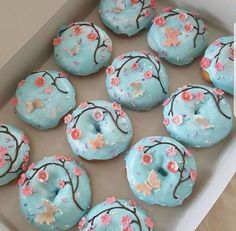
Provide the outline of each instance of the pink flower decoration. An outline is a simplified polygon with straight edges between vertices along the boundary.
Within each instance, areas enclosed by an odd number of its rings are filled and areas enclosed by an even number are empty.
[[[161,16],[158,16],[154,18],[153,23],[158,26],[163,26],[166,22],[165,18]]]
[[[113,73],[114,71],[114,67],[112,66],[108,66],[106,70],[106,74],[108,75]]]
[[[170,101],[170,98],[168,98],[164,100],[162,104],[164,106],[168,105]]]
[[[190,172],[190,177],[192,181],[196,181],[197,175],[196,171],[192,170]]]
[[[25,144],[29,144],[29,140],[28,136],[24,134],[22,138],[22,139],[24,143]]]
[[[45,81],[44,77],[40,77],[42,76],[38,77],[37,77],[34,82],[34,83],[37,87],[41,87],[45,85]]]
[[[150,11],[146,10],[144,13],[145,18],[146,17],[149,17],[150,15]]]
[[[5,158],[4,160],[3,156],[0,156],[0,168],[4,167],[6,163]]]
[[[28,163],[23,163],[21,167],[22,171],[25,172],[27,171],[28,167]]]
[[[83,218],[81,219],[78,225],[78,229],[81,230],[83,229],[86,223],[87,222],[85,217],[81,217]]]
[[[181,125],[183,122],[183,116],[181,115],[175,115],[174,117],[173,115],[172,122],[176,125]]]
[[[20,179],[18,181],[18,185],[23,185],[26,179],[26,175],[24,172],[22,175],[21,173]]]
[[[99,110],[95,110],[97,111],[94,111],[92,115],[94,120],[96,121],[100,121],[103,120],[104,116],[103,112]]]
[[[81,108],[86,108],[88,105],[87,101],[80,103],[79,106]]]
[[[152,78],[152,73],[153,75],[152,71],[146,71],[144,74],[145,79],[149,79]]]
[[[224,69],[224,65],[221,63],[219,62],[215,64],[215,67],[217,71],[223,71]]]
[[[106,225],[105,226],[109,225],[112,219],[111,215],[110,215],[106,213],[101,216],[101,221],[102,225]]]
[[[139,145],[137,148],[138,151],[140,152],[144,151],[145,147],[144,145]]]
[[[177,172],[179,167],[178,168],[178,164],[174,161],[171,161],[167,164],[167,168],[170,172],[175,173]]]
[[[163,12],[171,12],[172,10],[172,8],[170,7],[165,7],[167,8],[163,8]]]
[[[53,42],[53,46],[57,46],[61,43],[61,39],[62,38],[58,37],[54,39]]]
[[[8,150],[6,147],[2,146],[0,146],[0,155],[2,156],[6,154],[7,154]]]
[[[106,203],[111,205],[112,204],[116,201],[116,197],[112,196],[111,197],[107,197],[106,199]]]
[[[164,118],[163,121],[163,125],[167,126],[169,123],[169,119],[168,118]]]
[[[136,4],[140,1],[138,0],[131,0],[132,5],[133,4]]]
[[[215,95],[216,94],[222,96],[224,95],[224,91],[218,88],[214,88]]]
[[[92,41],[95,41],[97,39],[98,35],[94,32],[90,32],[87,36],[88,39]]]
[[[51,94],[53,91],[53,86],[50,85],[48,86],[44,89],[44,91],[46,94]]]
[[[23,195],[27,197],[32,195],[33,191],[31,187],[28,185],[26,185],[22,190]]]
[[[188,157],[192,156],[192,154],[190,150],[189,149],[185,149],[185,153]]]
[[[188,17],[187,13],[180,13],[178,16],[181,21],[185,21]]]
[[[26,153],[25,154],[23,158],[23,161],[26,163],[30,162],[29,161],[29,153],[28,152]]]
[[[117,110],[117,114],[122,117],[125,117],[126,115],[126,114],[122,109],[118,111]]]
[[[25,82],[25,80],[21,80],[18,84],[18,87],[20,87],[24,86]]]
[[[204,69],[208,68],[211,64],[211,60],[207,58],[204,57],[204,59],[203,57],[200,63],[201,68]]]
[[[175,156],[177,152],[177,149],[173,146],[169,146],[166,151],[167,155],[170,156]]]
[[[37,175],[38,180],[42,183],[44,183],[48,180],[49,176],[48,172],[45,170],[40,170]]]
[[[150,3],[151,8],[155,9],[156,7],[156,0],[151,0]]]
[[[71,122],[73,118],[74,117],[70,114],[67,114],[64,118],[64,123],[67,124]]]
[[[117,111],[118,111],[122,110],[121,105],[115,102],[112,103],[112,108]]]
[[[11,103],[13,107],[17,107],[18,103],[18,101],[17,97],[13,97],[11,100]]]
[[[77,176],[81,176],[81,169],[78,167],[76,167],[73,169],[73,173]]]
[[[215,40],[212,44],[215,46],[218,46],[222,43],[218,40]]]
[[[146,154],[143,154],[141,158],[141,162],[145,165],[148,165],[152,163],[153,159],[152,155],[148,153],[144,153]]]
[[[193,95],[190,91],[186,90],[187,91],[183,91],[181,94],[181,98],[186,102],[188,102],[192,100],[193,99]]]
[[[132,227],[130,225],[129,227],[123,228],[122,231],[134,231]]]
[[[61,154],[55,154],[54,156],[55,160],[57,160],[70,161],[71,159],[71,158],[63,155]]]
[[[123,227],[124,228],[130,227],[128,226],[131,224],[132,220],[128,215],[124,215],[124,217],[123,215],[121,219],[121,223]]]
[[[129,203],[132,207],[136,207],[137,205],[137,201],[133,199],[131,199],[130,198]]]
[[[184,30],[187,32],[191,32],[192,31],[194,27],[191,23],[188,23],[184,25]]]
[[[82,31],[82,28],[78,25],[76,25],[73,29],[73,31],[75,35],[79,35]]]
[[[31,163],[28,168],[28,170],[32,170],[35,166],[35,163]]]
[[[197,101],[202,101],[205,97],[204,93],[203,92],[199,92],[194,95],[194,96]]]
[[[154,227],[154,223],[150,217],[146,217],[145,219],[145,223],[148,228],[153,229]]]
[[[58,185],[60,188],[64,188],[65,184],[64,180],[59,180]]]
[[[118,77],[115,77],[111,78],[111,85],[116,86],[118,86],[120,83],[120,78]]]
[[[76,140],[80,139],[81,135],[81,130],[77,128],[72,128],[71,131],[71,135],[72,139]]]
[[[131,64],[133,65],[131,66],[133,70],[137,70],[140,66],[139,63],[136,62]]]

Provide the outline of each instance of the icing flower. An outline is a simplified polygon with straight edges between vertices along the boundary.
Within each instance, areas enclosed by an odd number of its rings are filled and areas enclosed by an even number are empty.
[[[22,190],[23,195],[27,197],[32,195],[33,191],[31,187],[28,185],[26,185]]]
[[[110,215],[106,213],[101,216],[101,221],[102,225],[107,225],[105,226],[109,225],[112,219],[111,215]]]
[[[38,77],[37,77],[34,82],[34,83],[37,87],[41,87],[44,86],[45,82],[45,81],[44,77],[40,77],[42,76]]]
[[[81,108],[86,108],[88,105],[87,101],[80,103],[79,106]]]
[[[88,39],[92,41],[95,41],[97,39],[98,35],[94,32],[90,32],[87,36]]]
[[[13,97],[11,100],[11,103],[13,107],[16,107],[18,104],[18,98],[17,97]]]
[[[215,64],[215,67],[217,71],[223,71],[224,69],[224,65],[220,62],[219,62]]]
[[[223,96],[224,95],[224,91],[218,88],[214,88],[214,93],[218,95]]]
[[[185,149],[185,153],[188,157],[192,156],[192,154],[190,150],[189,149]]]
[[[130,227],[128,226],[131,224],[132,220],[128,215],[124,215],[124,217],[123,215],[121,219],[121,223],[123,227],[124,228]]]
[[[154,223],[150,217],[146,217],[144,221],[145,221],[145,223],[148,228],[153,229],[154,227]]]
[[[187,13],[180,13],[178,16],[178,17],[181,21],[185,21],[188,17]]]
[[[7,154],[8,150],[6,147],[0,146],[0,155],[2,156],[6,154]]]
[[[189,23],[188,23],[184,25],[184,30],[187,32],[191,32],[193,29],[194,28],[193,24]]]
[[[18,185],[23,185],[26,179],[26,175],[24,172],[22,175],[21,173],[20,179],[18,181]]]
[[[81,176],[81,169],[77,167],[76,166],[73,170],[73,173],[77,176]]]
[[[94,120],[96,121],[100,121],[103,120],[104,116],[103,112],[99,110],[95,110],[97,111],[94,111],[92,115]]]
[[[126,115],[126,114],[122,109],[118,111],[117,110],[117,114],[122,117],[125,117]]]
[[[53,86],[50,85],[48,86],[44,89],[44,91],[46,94],[51,94],[53,91]]]
[[[18,87],[20,87],[24,86],[25,82],[25,80],[21,80],[18,84]]]
[[[147,79],[153,78],[152,77],[152,71],[146,71],[144,74],[144,78]]]
[[[28,167],[28,163],[23,163],[21,167],[22,171],[25,172],[27,171]]]
[[[26,153],[25,154],[23,158],[23,161],[26,163],[30,162],[29,161],[29,153],[28,152]]]
[[[80,34],[82,30],[80,26],[79,27],[78,25],[74,27],[73,30],[73,31],[75,35],[79,35]]]
[[[112,108],[117,111],[118,111],[122,110],[121,105],[115,102],[112,103]]]
[[[140,1],[138,0],[131,0],[132,5],[133,4],[136,4]]]
[[[106,203],[111,205],[112,204],[116,201],[116,197],[112,196],[111,197],[107,197],[105,203],[106,201]]]
[[[139,145],[137,148],[138,151],[140,152],[144,151],[145,147],[144,145]]]
[[[133,65],[131,66],[133,70],[137,70],[140,66],[139,63],[135,62],[131,64]]]
[[[122,229],[122,231],[134,231],[132,227],[130,226],[127,227]]]
[[[196,171],[192,170],[190,172],[190,177],[192,181],[196,181],[197,175]]]
[[[172,8],[170,7],[165,7],[167,8],[163,8],[163,12],[171,12],[172,10]]]
[[[120,83],[120,78],[118,77],[115,77],[111,78],[111,85],[116,86],[118,86]]]
[[[61,39],[62,38],[58,37],[54,39],[53,42],[53,46],[56,46],[60,44],[61,43]]]
[[[202,92],[197,92],[194,96],[197,101],[201,101],[205,98],[205,94]]]
[[[166,39],[163,44],[163,45],[167,47],[176,46],[180,44],[180,40],[178,38],[179,35],[181,34],[179,30],[174,28],[165,28],[165,31]]]
[[[174,161],[170,161],[169,163],[168,161],[167,168],[170,172],[175,173],[178,171],[178,164]]]
[[[89,143],[94,151],[95,150],[98,148],[102,148],[103,147],[105,143],[103,137],[103,135],[99,133],[98,133],[95,138],[94,140],[89,140]]]
[[[144,13],[145,18],[146,17],[149,17],[150,15],[150,11],[146,10]]]
[[[106,69],[106,74],[112,74],[114,71],[114,67],[112,66],[108,66]]]
[[[42,183],[44,183],[48,180],[49,176],[48,172],[45,170],[40,170],[37,175],[38,180]]]
[[[193,99],[193,95],[190,91],[186,90],[187,91],[183,91],[181,94],[181,98],[186,102],[188,102],[192,100]]]
[[[129,203],[132,207],[136,207],[137,205],[137,201],[133,199],[131,199],[130,198]]]
[[[24,143],[25,144],[29,144],[29,139],[27,135],[26,137],[25,133],[22,138],[22,140]]]
[[[64,188],[65,184],[66,183],[62,180],[59,180],[58,185],[60,188]]]
[[[167,126],[169,123],[169,119],[168,118],[164,118],[163,121],[163,125]]]
[[[205,57],[203,58],[202,59],[200,63],[201,68],[203,69],[208,68],[211,64],[211,60]]]
[[[0,156],[0,168],[4,167],[6,163],[5,158],[4,160],[3,156]]]
[[[156,0],[151,0],[150,3],[151,8],[155,9],[156,7]]]
[[[83,229],[86,223],[86,218],[84,217],[83,216],[78,225],[78,229],[81,230]]]
[[[164,100],[162,104],[164,106],[168,105],[170,101],[170,98],[168,98]]]
[[[163,26],[166,22],[165,18],[160,16],[158,16],[154,18],[153,23],[158,26]]]
[[[175,115],[174,117],[173,115],[172,122],[176,125],[181,125],[183,122],[183,116],[181,115]]]
[[[76,140],[79,139],[80,139],[81,135],[81,130],[77,128],[72,128],[71,131],[71,135],[72,139]]]
[[[64,123],[67,124],[72,121],[73,117],[71,114],[67,114],[64,118]]]
[[[175,156],[177,152],[177,149],[173,146],[169,146],[166,151],[167,155],[170,156]]]
[[[35,163],[31,163],[28,167],[28,170],[32,170],[35,166]]]
[[[144,153],[146,154],[143,154],[141,158],[141,162],[145,165],[148,165],[152,163],[153,159],[152,155],[148,153]]]

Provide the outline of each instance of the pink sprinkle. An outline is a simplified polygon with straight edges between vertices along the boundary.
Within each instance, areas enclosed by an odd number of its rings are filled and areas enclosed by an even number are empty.
[[[178,16],[181,21],[185,21],[188,17],[187,13],[183,12],[185,13],[180,13],[179,16]]]
[[[151,8],[155,9],[156,7],[156,0],[151,0],[150,3]]]
[[[140,152],[144,151],[145,147],[144,145],[139,145],[137,148],[138,151]]]
[[[27,135],[26,137],[25,133],[22,138],[22,139],[24,143],[25,144],[29,144],[29,139]]]
[[[145,18],[146,17],[149,17],[150,15],[150,11],[146,10],[144,13]]]
[[[110,215],[106,213],[101,216],[101,221],[102,225],[106,225],[105,226],[109,225],[112,219],[111,215]]]

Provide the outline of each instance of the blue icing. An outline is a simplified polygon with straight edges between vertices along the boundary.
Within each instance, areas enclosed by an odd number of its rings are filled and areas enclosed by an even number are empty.
[[[54,54],[55,60],[57,64],[70,73],[76,75],[83,76],[91,74],[99,71],[103,67],[108,65],[111,54],[112,46],[112,42],[109,36],[100,28],[92,23],[88,22],[77,22],[69,25],[60,29],[56,37],[53,42],[54,48]]]
[[[97,231],[102,231],[106,230],[115,231],[125,230],[140,231],[140,230],[145,231],[154,231],[153,226],[154,226],[153,222],[151,218],[147,216],[146,212],[140,207],[136,205],[131,205],[131,203],[126,200],[116,199],[113,197],[110,198],[114,198],[114,202],[109,202],[105,201],[98,204],[93,207],[85,216],[79,223],[79,230],[84,231],[92,230]]]
[[[25,122],[37,128],[44,130],[56,127],[62,117],[72,109],[76,106],[75,97],[75,91],[69,80],[65,77],[63,73],[55,71],[38,71],[31,74],[24,80],[20,81],[17,89],[15,94],[18,100],[18,103],[16,107],[16,113],[19,118]]]
[[[149,110],[164,100],[167,96],[169,83],[167,74],[165,69],[158,58],[150,54],[145,52],[141,52],[133,51],[134,52],[129,52],[115,58],[111,66],[107,67],[107,72],[106,85],[108,93],[112,100],[117,102],[130,109],[137,110]]]
[[[28,139],[24,132],[11,125],[1,124],[0,127],[0,186],[4,185],[16,178],[17,178],[20,173],[26,168],[29,160],[29,152],[30,148],[28,144]]]
[[[169,62],[176,65],[185,65],[191,63],[194,59],[202,54],[207,46],[208,42],[208,35],[205,24],[199,17],[196,13],[184,11],[185,10],[176,9],[165,12],[155,18],[147,37],[150,48],[157,52],[159,55]]]
[[[228,135],[232,128],[232,113],[230,105],[224,96],[222,96],[223,92],[220,90],[211,88],[211,87],[200,85],[187,85],[173,93],[171,97],[164,102],[165,106],[163,111],[164,117],[164,123],[171,136],[180,141],[192,147],[202,148],[205,147],[210,147],[224,139]]]
[[[75,155],[80,156],[88,160],[92,160],[96,159],[101,160],[109,159],[113,158],[126,150],[131,140],[133,133],[132,126],[130,121],[127,115],[122,110],[120,106],[116,103],[112,103],[104,101],[97,100],[95,101],[90,101],[83,103],[73,111],[71,118],[72,117],[67,126],[67,138],[70,145]]]
[[[156,3],[155,0],[139,0],[135,1],[127,0],[101,0],[100,5],[100,13],[103,23],[114,32],[118,34],[123,34],[131,36],[137,33],[143,29],[151,26],[151,22],[155,15],[155,7]]]
[[[172,138],[156,136],[144,138],[134,145],[127,154],[125,159],[126,165],[127,176],[131,189],[137,198],[151,204],[156,204],[171,207],[181,205],[185,198],[186,198],[192,193],[192,189],[196,178],[196,166],[195,161],[189,150],[188,150],[181,144]]]
[[[234,79],[234,40],[233,36],[228,36],[226,37],[222,37],[213,42],[210,46],[206,49],[205,54],[203,59],[209,59],[210,61],[210,66],[208,67],[203,67],[203,71],[204,70],[209,74],[210,78],[210,79],[215,86],[231,94],[233,94]]]
[[[20,209],[28,221],[36,226],[41,230],[68,230],[76,224],[87,211],[90,205],[91,197],[91,193],[89,179],[86,172],[76,161],[72,161],[66,157],[59,156],[47,157],[38,162],[31,168],[20,178],[24,179],[19,186]],[[44,214],[48,211],[48,215]],[[44,176],[41,172],[44,171]],[[64,182],[64,186],[61,182]],[[26,191],[29,193],[24,193]]]

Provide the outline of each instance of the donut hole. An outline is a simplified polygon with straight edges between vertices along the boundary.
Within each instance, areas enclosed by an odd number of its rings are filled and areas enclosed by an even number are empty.
[[[157,171],[161,176],[165,177],[169,174],[168,173],[164,168],[160,167],[157,169]]]
[[[96,133],[100,133],[101,134],[102,133],[100,124],[99,123],[95,123],[94,126],[94,130],[95,128]]]

